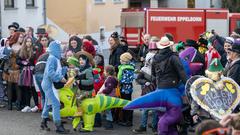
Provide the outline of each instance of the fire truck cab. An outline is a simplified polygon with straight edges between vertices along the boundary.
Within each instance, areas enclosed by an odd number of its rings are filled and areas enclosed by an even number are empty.
[[[240,28],[240,13],[229,13],[229,10],[225,9],[174,9],[168,8],[164,9],[160,8],[151,8],[149,9],[123,9],[121,15],[121,21],[122,35],[125,36],[129,44],[129,48],[135,48],[142,43],[142,38],[143,33],[147,33],[151,35],[160,37],[164,35],[165,33],[169,33],[173,34],[175,42],[181,41],[185,41],[187,39],[193,39],[197,40],[200,34],[204,33],[206,31],[210,31],[215,30],[215,32],[222,36],[228,36],[236,28]]]

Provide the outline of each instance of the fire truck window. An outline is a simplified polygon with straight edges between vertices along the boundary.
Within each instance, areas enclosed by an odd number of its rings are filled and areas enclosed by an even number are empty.
[[[240,28],[240,20],[237,20],[236,23],[237,28]]]
[[[195,0],[188,0],[188,8],[195,8]]]

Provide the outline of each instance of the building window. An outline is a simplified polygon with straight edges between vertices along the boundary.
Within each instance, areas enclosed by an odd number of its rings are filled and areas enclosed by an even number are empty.
[[[14,0],[4,0],[4,4],[5,8],[14,8]]]
[[[150,0],[129,0],[129,8],[150,8]]]
[[[114,4],[115,3],[123,3],[123,0],[112,0]]]
[[[105,0],[94,0],[95,4],[100,4],[105,3]]]
[[[195,0],[188,0],[188,8],[195,8]]]
[[[158,0],[158,7],[164,8],[168,7],[168,1],[166,0]]]
[[[240,20],[237,20],[236,22],[237,28],[240,28]]]
[[[35,7],[35,0],[26,0],[26,7]]]

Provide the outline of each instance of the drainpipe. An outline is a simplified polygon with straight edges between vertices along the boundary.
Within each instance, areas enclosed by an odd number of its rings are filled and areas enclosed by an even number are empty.
[[[47,23],[46,9],[46,0],[43,0],[43,15],[44,25],[48,24]]]

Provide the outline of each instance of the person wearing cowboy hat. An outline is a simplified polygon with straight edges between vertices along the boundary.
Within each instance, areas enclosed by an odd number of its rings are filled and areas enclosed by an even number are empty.
[[[172,51],[170,47],[174,44],[174,42],[169,40],[166,36],[160,38],[160,40],[157,44],[157,48],[159,49],[158,53],[154,56],[152,64],[152,76],[154,76],[153,81],[156,85],[156,89],[158,92],[159,90],[162,95],[166,95],[166,98],[160,100],[162,101],[161,106],[162,107],[166,108],[166,112],[159,112],[158,117],[159,115],[158,128],[158,134],[177,134],[176,124],[179,123],[182,117],[181,108],[182,110],[182,103],[180,90],[178,88],[181,83],[185,84],[187,80],[187,76],[184,70],[184,68],[178,55]]]
[[[81,109],[80,105],[83,99],[88,98],[92,98],[92,96],[94,89],[94,82],[93,71],[91,61],[93,60],[92,55],[87,52],[83,51],[81,51],[76,54],[76,58],[78,58],[79,62],[79,71],[75,78],[77,80],[78,84],[77,84],[79,89],[76,93],[76,94],[77,111],[74,116],[77,117],[78,117],[82,116],[83,112],[82,107]],[[84,128],[82,128],[81,132],[91,132]],[[85,126],[87,126],[86,124]]]

